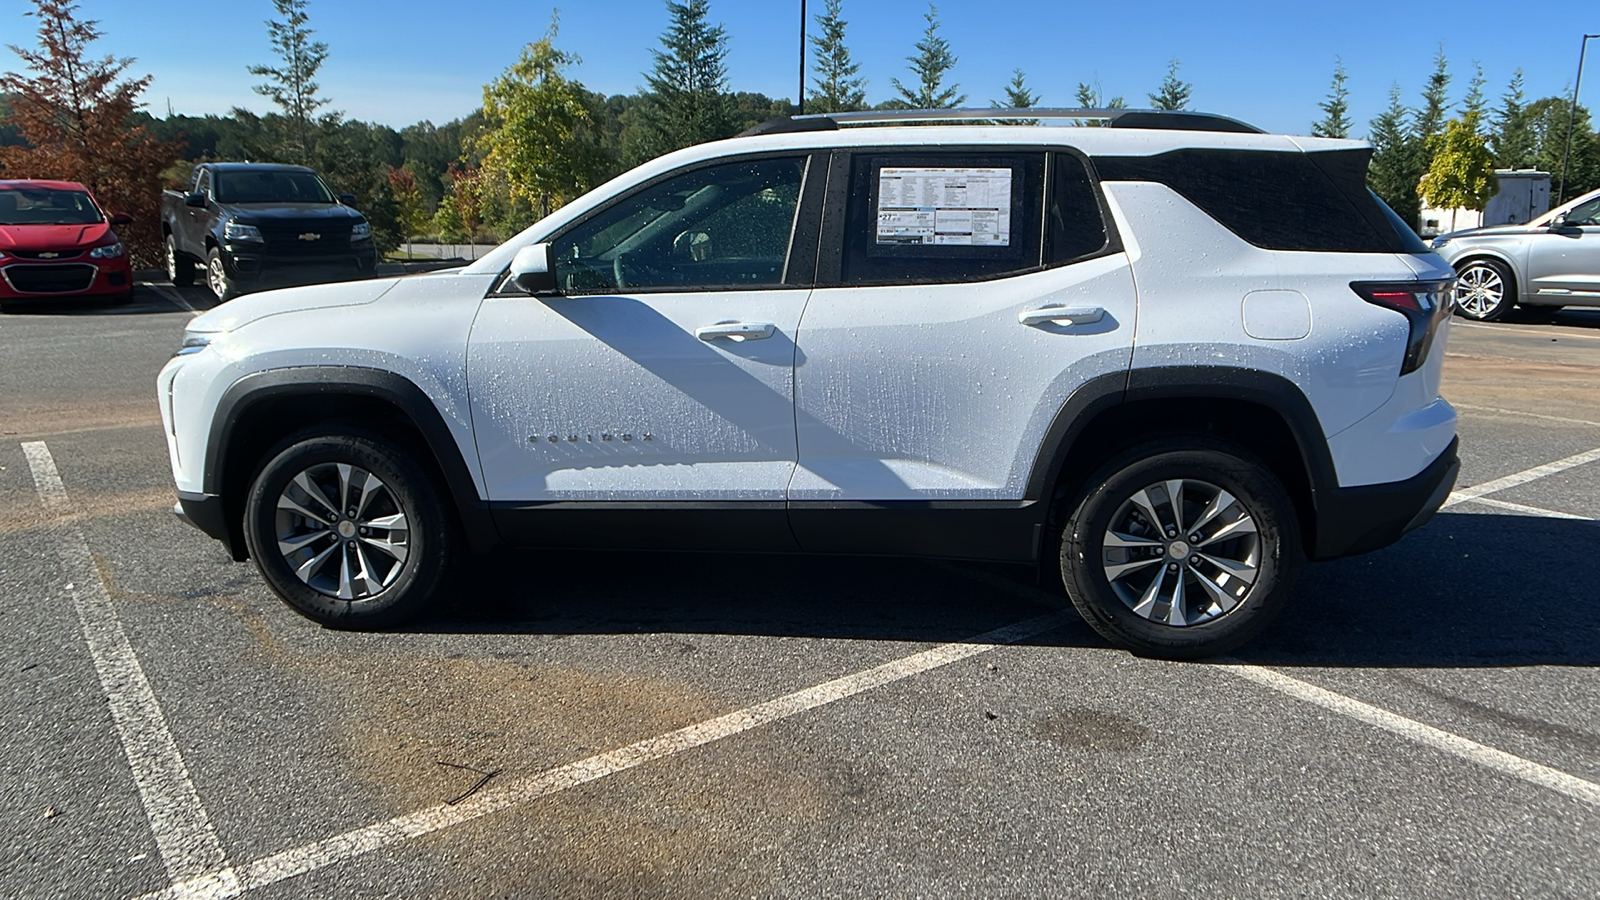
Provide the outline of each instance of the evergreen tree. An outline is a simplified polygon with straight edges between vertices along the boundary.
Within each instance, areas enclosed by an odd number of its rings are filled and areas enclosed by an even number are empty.
[[[1417,166],[1416,142],[1411,124],[1415,112],[1402,105],[1400,87],[1396,84],[1391,88],[1388,107],[1370,122],[1368,139],[1374,148],[1368,171],[1368,184],[1399,216],[1416,228],[1421,210],[1415,190],[1421,173]]]
[[[1117,96],[1105,101],[1102,87],[1097,80],[1092,84],[1084,82],[1078,83],[1075,95],[1075,100],[1079,108],[1090,109],[1125,109],[1127,105],[1124,97]],[[1079,120],[1077,124],[1088,127],[1102,127],[1106,125],[1106,120],[1087,119]]]
[[[959,94],[959,84],[944,87],[944,78],[957,63],[957,57],[951,52],[948,42],[938,35],[939,22],[936,7],[931,2],[925,17],[927,24],[923,39],[914,46],[919,51],[917,56],[907,57],[909,68],[919,78],[915,90],[909,89],[898,79],[890,79],[900,96],[898,101],[913,109],[944,109],[960,107],[967,99],[965,94]]]
[[[816,17],[819,33],[811,37],[811,43],[816,52],[814,71],[818,74],[812,79],[817,91],[810,99],[810,111],[820,113],[843,112],[865,109],[865,79],[856,77],[861,65],[854,62],[845,43],[846,22],[841,15],[842,0],[826,0],[824,13]]]
[[[1451,77],[1448,71],[1447,59],[1441,45],[1436,52],[1433,71],[1422,94],[1423,104],[1415,113],[1414,136],[1423,143],[1442,132],[1448,107],[1447,92]],[[1426,169],[1426,164],[1421,168]]]
[[[1312,126],[1312,134],[1319,137],[1348,138],[1351,124],[1348,118],[1348,101],[1347,72],[1341,58],[1336,57],[1336,65],[1329,94],[1326,100],[1318,105],[1325,114],[1323,118]]]
[[[1493,114],[1489,143],[1497,166],[1511,169],[1533,166],[1534,138],[1529,126],[1523,87],[1523,72],[1520,68],[1515,71],[1501,102],[1500,108]]]
[[[250,75],[267,78],[268,82],[254,86],[254,92],[270,99],[281,111],[286,132],[277,150],[283,159],[305,165],[313,165],[316,132],[319,121],[318,110],[328,104],[328,99],[317,97],[319,86],[314,79],[328,55],[327,43],[310,40],[313,30],[308,27],[307,0],[272,0],[281,20],[267,20],[270,41],[280,60],[279,66],[256,65],[248,68]],[[336,121],[340,114],[330,113],[319,118],[324,121]]]
[[[1036,106],[1040,98],[1026,86],[1024,72],[1020,69],[1015,69],[1011,80],[1004,89],[1006,97],[1005,101],[991,101],[991,107],[999,109],[1027,109]],[[1016,124],[1037,125],[1038,119],[1004,119],[998,120],[1000,124]]]
[[[1182,81],[1177,77],[1180,61],[1174,57],[1169,63],[1168,69],[1157,92],[1148,95],[1153,109],[1160,110],[1180,110],[1187,109],[1192,98],[1193,84]]]
[[[1548,97],[1530,103],[1526,110],[1526,120],[1534,142],[1532,165],[1553,175],[1551,196],[1552,206],[1600,186],[1600,134],[1596,134],[1587,109],[1580,104],[1571,118],[1571,147],[1566,166],[1564,194],[1558,196],[1567,141],[1571,103],[1569,97]]]
[[[1486,125],[1487,102],[1483,90],[1486,81],[1481,63],[1475,60],[1472,64],[1475,72],[1469,82],[1468,90],[1461,102],[1460,107],[1464,122],[1469,122],[1476,128],[1481,129]]]
[[[640,110],[641,125],[634,147],[630,148],[630,162],[638,162],[684,147],[733,135],[735,129],[727,87],[727,41],[724,27],[707,23],[708,0],[666,1],[671,23],[660,39],[663,49],[653,51],[654,69],[645,76],[650,95]]]
[[[61,179],[85,183],[109,212],[128,212],[135,222],[117,228],[137,266],[153,265],[161,258],[160,209],[162,173],[180,157],[182,145],[159,140],[145,125],[135,123],[135,112],[151,77],[124,78],[133,59],[90,56],[90,46],[102,36],[97,21],[76,19],[77,4],[68,0],[33,0],[34,10],[24,14],[38,19],[38,49],[11,46],[26,66],[27,73],[7,72],[0,76],[0,93],[9,107],[6,123],[14,128],[21,143],[0,147],[0,177]]]

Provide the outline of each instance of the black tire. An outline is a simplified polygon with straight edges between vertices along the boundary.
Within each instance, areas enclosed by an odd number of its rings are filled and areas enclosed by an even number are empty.
[[[177,249],[174,235],[168,233],[165,238],[165,253],[167,272],[170,282],[175,286],[190,286],[194,283],[195,268],[193,260]]]
[[[1513,276],[1505,265],[1497,260],[1485,258],[1465,260],[1457,266],[1457,286],[1453,296],[1454,312],[1462,317],[1478,321],[1493,322],[1504,318],[1516,305],[1517,288]]]
[[[303,616],[329,627],[345,629],[381,629],[400,624],[423,610],[445,579],[459,544],[456,524],[432,478],[403,450],[379,436],[352,432],[304,434],[288,440],[254,476],[248,492],[245,514],[245,536],[251,555],[272,590]],[[286,499],[314,513],[327,508],[295,480],[304,473],[328,500],[347,504],[363,489],[363,507],[354,518],[339,509],[337,522],[321,522],[279,505]],[[308,567],[305,579],[295,571],[320,555],[326,559]],[[394,522],[396,513],[402,517],[400,530],[381,527],[378,522]],[[375,476],[380,488],[366,495],[367,477]],[[280,538],[298,545],[289,555],[280,549]],[[333,497],[342,476],[349,496]],[[395,553],[381,547],[404,549],[404,558],[395,562]],[[348,589],[349,597],[340,598],[340,588]],[[362,531],[362,522],[375,527]]]
[[[1269,466],[1243,448],[1202,436],[1180,436],[1144,444],[1118,455],[1088,480],[1062,534],[1060,558],[1063,582],[1075,608],[1090,626],[1112,643],[1140,655],[1172,659],[1196,659],[1227,653],[1255,637],[1286,604],[1304,555],[1294,503]],[[1219,507],[1215,518],[1199,528],[1203,542],[1190,545],[1191,534],[1161,534],[1149,539],[1148,519],[1134,501],[1141,494],[1158,518],[1172,510],[1165,484],[1181,480],[1178,505],[1188,510],[1180,527],[1195,528],[1213,500],[1222,503],[1219,487],[1238,502]],[[1153,544],[1129,549],[1107,546],[1114,518],[1123,533]],[[1216,560],[1237,564],[1253,562],[1253,577],[1246,586]],[[1218,593],[1209,593],[1202,581],[1209,578]],[[1181,595],[1164,579],[1185,585]],[[1119,566],[1115,585],[1107,566]],[[1177,625],[1169,621],[1175,616],[1187,620]],[[1138,582],[1149,577],[1142,594]]]
[[[206,278],[207,284],[219,303],[234,299],[244,293],[239,288],[237,283],[228,273],[219,248],[213,247],[208,251],[206,263]]]

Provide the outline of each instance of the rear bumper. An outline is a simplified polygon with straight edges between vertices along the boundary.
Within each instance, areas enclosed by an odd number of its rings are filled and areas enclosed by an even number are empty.
[[[1316,537],[1311,559],[1324,560],[1365,553],[1391,545],[1408,532],[1426,524],[1443,504],[1453,489],[1459,469],[1456,439],[1418,475],[1400,482],[1321,490],[1316,493]]]

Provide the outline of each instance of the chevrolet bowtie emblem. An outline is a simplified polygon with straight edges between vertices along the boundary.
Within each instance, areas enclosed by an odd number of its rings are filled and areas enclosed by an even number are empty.
[[[317,233],[308,232],[298,235],[298,239],[304,241],[314,241],[319,240],[321,236]]]
[[[44,259],[53,259],[58,257],[61,253],[50,251],[38,253],[39,258]]]

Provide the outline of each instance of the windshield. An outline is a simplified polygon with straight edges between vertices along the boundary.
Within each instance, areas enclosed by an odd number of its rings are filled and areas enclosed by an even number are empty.
[[[38,188],[0,189],[0,225],[79,225],[100,223],[106,219],[88,194],[84,191]]]
[[[335,201],[319,177],[309,172],[267,170],[263,171],[224,171],[216,173],[215,200],[225,203],[315,203],[330,204]]]
[[[1567,213],[1568,223],[1574,225],[1592,223],[1600,213],[1600,191],[1595,191],[1576,198],[1563,205],[1559,206],[1536,218],[1529,223],[1530,226],[1547,226],[1558,214]]]

